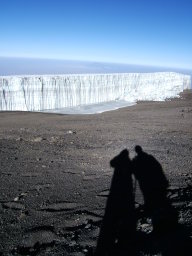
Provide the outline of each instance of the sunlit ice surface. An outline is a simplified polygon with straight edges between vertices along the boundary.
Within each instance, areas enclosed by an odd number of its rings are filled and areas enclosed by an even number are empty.
[[[162,101],[170,98],[179,97],[179,95],[183,90],[191,88],[191,77],[188,75],[172,72],[155,72],[153,73],[119,73],[105,74],[55,75],[11,76],[4,76],[0,77],[0,110],[5,111],[42,111],[67,114],[68,113],[79,113],[83,114],[97,113],[115,109],[133,104],[138,101]]]
[[[50,110],[44,110],[43,112],[53,113],[62,114],[96,114],[114,110],[125,107],[132,106],[136,103],[120,100],[118,101],[114,101],[106,102],[95,104],[72,107]]]

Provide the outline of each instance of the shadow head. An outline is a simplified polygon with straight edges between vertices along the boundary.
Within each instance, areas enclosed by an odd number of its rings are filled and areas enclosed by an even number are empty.
[[[111,167],[117,167],[122,165],[126,163],[125,162],[129,159],[129,151],[126,149],[124,149],[124,150],[120,152],[120,154],[113,158],[110,162]]]
[[[138,145],[135,146],[135,151],[137,154],[141,154],[143,151],[142,147]]]

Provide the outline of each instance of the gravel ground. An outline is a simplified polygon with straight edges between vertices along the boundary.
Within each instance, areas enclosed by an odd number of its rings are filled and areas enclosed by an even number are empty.
[[[100,227],[113,174],[113,170],[109,165],[110,160],[126,147],[129,151],[131,159],[135,156],[134,149],[135,145],[141,145],[144,151],[154,156],[162,165],[164,172],[170,183],[169,196],[172,204],[178,212],[178,221],[182,228],[181,232],[184,243],[192,238],[192,193],[191,189],[192,183],[192,94],[190,90],[181,94],[181,98],[169,100],[165,102],[140,102],[136,105],[129,107],[94,115],[64,115],[43,113],[21,112],[0,112],[0,255],[70,255],[74,256],[91,255],[96,246]],[[165,252],[159,241],[148,242],[152,239],[148,235],[152,231],[151,220],[139,218],[138,223],[138,231],[145,235],[145,246],[138,247],[137,255],[177,255],[174,249],[175,243],[181,238],[167,236],[166,240],[170,247],[169,253]],[[136,194],[136,204],[140,205],[144,201],[137,185]],[[129,255],[128,250],[123,252],[119,251],[118,255]]]

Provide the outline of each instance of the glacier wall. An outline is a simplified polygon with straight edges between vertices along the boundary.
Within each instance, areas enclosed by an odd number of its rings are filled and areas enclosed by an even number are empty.
[[[55,75],[16,76],[0,76],[0,110],[5,110],[38,111],[60,109],[67,107],[71,107],[94,104],[113,101],[124,100],[131,102],[135,102],[139,100],[149,100],[160,101],[177,96],[181,92],[185,89],[191,89],[191,76],[172,72],[158,72],[156,73],[129,73],[107,74]]]

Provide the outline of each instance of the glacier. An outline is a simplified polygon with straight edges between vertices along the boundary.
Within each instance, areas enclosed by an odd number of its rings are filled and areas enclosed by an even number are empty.
[[[97,105],[98,104],[103,104],[103,108],[105,111],[105,105],[115,102],[117,106],[131,105],[140,100],[151,101],[162,101],[169,98],[178,97],[179,93],[186,89],[191,89],[191,77],[188,75],[172,72],[157,72],[153,73],[123,73],[101,74],[77,74],[55,75],[5,76],[0,76],[0,111],[41,111],[67,113],[70,109],[75,110]]]

